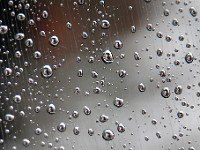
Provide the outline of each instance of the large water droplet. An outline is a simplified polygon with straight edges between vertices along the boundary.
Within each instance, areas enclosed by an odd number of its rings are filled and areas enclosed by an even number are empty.
[[[103,53],[103,54],[102,58],[103,62],[108,64],[113,62],[113,58],[114,59],[111,51],[109,50],[105,50]]]
[[[102,136],[104,140],[108,141],[113,140],[115,136],[112,130],[107,129],[103,131]]]
[[[57,36],[51,36],[49,39],[49,43],[53,46],[57,46],[59,44],[59,40]]]
[[[161,95],[165,98],[169,98],[170,96],[170,89],[168,87],[164,87],[161,91]]]
[[[13,101],[16,103],[20,103],[21,101],[21,95],[16,95],[13,97]]]
[[[5,120],[11,122],[9,121],[13,121],[15,117],[13,116],[15,115],[10,114],[6,114],[5,116]]]
[[[42,69],[41,73],[43,77],[47,78],[51,77],[53,73],[52,68],[48,65],[44,65],[42,68]]]
[[[138,86],[139,91],[141,92],[145,92],[146,88],[144,84],[142,83],[141,82]]]
[[[175,94],[180,95],[181,94],[183,89],[181,85],[177,85],[174,89]]]
[[[125,130],[125,126],[123,124],[119,123],[117,127],[118,132],[123,133]]]
[[[63,132],[66,130],[66,126],[65,123],[61,122],[57,127],[58,131]]]
[[[101,28],[106,29],[108,29],[110,26],[110,22],[107,20],[102,20],[101,23]]]
[[[192,63],[194,59],[194,58],[193,54],[189,52],[190,53],[187,53],[185,57],[185,61],[188,63]]]
[[[8,26],[4,25],[0,25],[0,34],[6,34],[8,30]]]
[[[117,107],[122,107],[124,104],[124,100],[120,98],[116,97],[114,101],[113,100],[113,104]]]
[[[123,43],[119,40],[115,40],[114,47],[117,49],[121,49],[123,47]]]
[[[51,114],[55,114],[56,112],[56,108],[54,104],[49,104],[47,110],[48,113]]]

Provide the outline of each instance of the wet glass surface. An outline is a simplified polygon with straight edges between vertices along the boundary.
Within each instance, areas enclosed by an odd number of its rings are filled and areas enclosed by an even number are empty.
[[[199,70],[199,60],[200,56],[199,47],[200,25],[199,20],[200,0],[66,0],[0,0],[0,133],[0,150],[46,150],[50,149],[57,150],[107,150],[111,149],[118,150],[199,150],[200,117],[199,104],[200,93]]]

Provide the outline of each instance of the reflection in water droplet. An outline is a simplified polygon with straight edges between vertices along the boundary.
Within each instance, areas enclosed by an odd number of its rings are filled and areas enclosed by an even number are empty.
[[[53,75],[53,71],[51,67],[48,65],[44,65],[42,68],[42,69],[41,73],[43,77],[48,78],[52,76]]]
[[[117,49],[121,49],[123,47],[123,43],[119,40],[116,40],[114,44],[114,47]]]
[[[77,111],[73,111],[72,115],[74,119],[75,118],[78,118],[79,114],[79,112]]]
[[[13,98],[13,100],[14,102],[19,104],[21,101],[21,96],[19,95],[15,95]]]
[[[113,100],[113,104],[117,107],[122,107],[124,104],[124,100],[120,98],[116,97],[114,101]]]
[[[185,57],[185,61],[188,63],[192,63],[194,59],[194,58],[193,54],[189,52],[190,53],[187,53]]]
[[[161,91],[161,95],[165,98],[169,98],[170,96],[170,91],[168,87],[164,87]]]
[[[6,114],[5,116],[5,120],[11,122],[9,121],[13,121],[15,117],[13,116],[15,115],[10,114]]]
[[[49,104],[47,110],[48,113],[51,114],[55,114],[56,112],[56,108],[54,104]]]
[[[109,117],[105,115],[101,115],[99,119],[99,121],[103,123],[108,121],[109,119]]]
[[[181,94],[183,89],[182,86],[178,85],[177,85],[174,90],[175,94],[180,95]]]
[[[73,131],[75,135],[79,135],[80,133],[80,128],[78,127],[74,127]]]
[[[108,141],[113,140],[115,136],[112,130],[107,129],[103,131],[102,136],[104,140]]]
[[[8,31],[8,26],[4,25],[0,25],[0,34],[2,34],[2,35],[7,33]]]
[[[29,39],[26,39],[25,44],[27,47],[32,47],[33,45],[33,40],[31,38],[27,38]]]
[[[28,139],[24,139],[23,138],[22,143],[25,147],[28,147],[30,145],[30,141]]]
[[[53,46],[57,46],[59,44],[59,40],[57,36],[51,36],[49,39],[49,43]]]
[[[12,74],[12,69],[10,68],[5,68],[4,70],[4,74],[7,76],[11,76]]]
[[[120,70],[119,73],[119,77],[123,78],[126,77],[127,74],[125,70]]]
[[[84,114],[86,115],[90,115],[91,114],[91,110],[88,108],[90,107],[84,106]]]
[[[189,10],[190,14],[194,17],[198,16],[197,15],[197,10],[193,7],[192,6]]]
[[[102,20],[101,23],[101,28],[104,29],[108,29],[110,26],[110,22],[107,20]]]
[[[58,131],[63,132],[66,130],[66,126],[65,123],[61,122],[57,127]]]
[[[141,92],[145,92],[146,88],[144,84],[142,83],[141,82],[138,86],[139,91]]]
[[[131,32],[134,33],[136,32],[136,27],[135,26],[131,26]]]
[[[125,126],[124,125],[120,123],[121,124],[118,124],[117,128],[118,132],[122,133],[125,132]]]
[[[183,111],[179,111],[177,114],[178,118],[183,118],[184,116],[184,115]]]
[[[89,130],[88,128],[88,134],[91,136],[95,135],[94,134],[94,130],[90,128]]]
[[[104,63],[108,64],[112,63],[114,58],[113,57],[112,52],[109,50],[105,50],[103,53],[102,59]]]

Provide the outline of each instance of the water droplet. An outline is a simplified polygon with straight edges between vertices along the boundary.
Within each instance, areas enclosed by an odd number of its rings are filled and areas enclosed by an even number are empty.
[[[172,24],[175,26],[179,26],[179,23],[177,19],[175,19],[177,18],[173,19]]]
[[[62,132],[66,131],[66,127],[65,123],[61,122],[57,127],[58,131]]]
[[[134,55],[135,60],[140,60],[142,58],[140,57],[138,52],[135,52]]]
[[[114,58],[113,57],[112,52],[109,50],[105,50],[103,53],[102,59],[104,63],[108,64],[112,63]]]
[[[158,137],[160,140],[161,137],[161,133],[159,132],[160,131],[156,132],[157,139]]]
[[[92,78],[97,78],[98,77],[98,73],[96,71],[92,71]]]
[[[101,90],[99,87],[95,87],[94,91],[93,89],[94,94],[100,94]]]
[[[45,19],[48,18],[48,13],[45,9],[42,13],[42,17]]]
[[[4,70],[4,74],[7,76],[11,76],[12,74],[12,69],[10,68],[5,68]]]
[[[36,51],[33,53],[33,57],[36,59],[40,59],[42,55],[40,51]]]
[[[123,78],[126,77],[127,74],[125,70],[120,70],[119,73],[119,77]]]
[[[187,53],[185,57],[185,61],[188,63],[192,63],[194,59],[194,58],[193,54],[189,52],[190,53]]]
[[[82,37],[83,39],[87,39],[88,38],[88,34],[86,32],[82,32]]]
[[[108,121],[109,119],[109,117],[105,115],[101,115],[99,119],[99,121],[103,123]]]
[[[84,106],[84,114],[86,115],[90,115],[91,114],[91,110],[88,108],[90,107]]]
[[[151,121],[153,125],[156,125],[157,124],[157,120],[155,119],[154,119]]]
[[[167,98],[171,97],[170,96],[170,91],[168,87],[164,87],[161,91],[161,93],[162,97]]]
[[[177,114],[178,118],[183,118],[184,116],[184,112],[183,111],[179,111]]]
[[[23,138],[22,143],[25,147],[28,147],[30,144],[30,140],[26,139],[24,139]]]
[[[112,130],[107,129],[103,131],[102,136],[104,140],[108,141],[113,140],[115,136]]]
[[[0,34],[2,34],[2,35],[7,33],[8,31],[8,26],[4,25],[0,25]]]
[[[78,4],[83,5],[85,2],[85,0],[78,0]]]
[[[42,68],[42,69],[41,73],[43,77],[47,78],[51,77],[53,73],[52,68],[48,65],[44,65]]]
[[[121,49],[123,47],[123,43],[119,40],[115,40],[114,47],[117,49]]]
[[[40,135],[42,133],[42,129],[40,128],[36,128],[35,130],[35,134],[38,135]]]
[[[26,17],[23,13],[19,13],[17,16],[17,19],[20,21],[24,21]]]
[[[66,25],[68,29],[71,29],[72,28],[72,24],[69,22],[67,22]]]
[[[136,32],[136,27],[135,26],[131,26],[131,32],[134,33]]]
[[[162,56],[163,52],[161,49],[157,49],[157,54],[159,57]]]
[[[75,135],[79,135],[80,133],[80,128],[78,127],[74,127],[73,131]]]
[[[151,24],[147,24],[147,27],[146,27],[148,31],[152,31],[153,29],[153,25]]]
[[[56,108],[54,104],[49,104],[47,110],[48,113],[51,114],[55,114],[56,112]]]
[[[78,111],[73,111],[72,115],[74,119],[75,118],[78,118],[79,114]]]
[[[15,117],[13,116],[15,115],[10,114],[6,114],[5,116],[5,120],[11,122],[9,121],[13,121]]]
[[[83,70],[81,69],[79,69],[77,75],[79,77],[83,77]]]
[[[25,45],[28,47],[32,47],[33,45],[33,40],[29,38],[27,40],[26,38]]]
[[[95,135],[94,134],[94,130],[90,128],[89,130],[88,128],[88,134],[91,136]]]
[[[181,94],[183,89],[181,85],[177,85],[174,90],[175,94],[180,95]]]
[[[53,46],[57,46],[59,44],[59,40],[57,36],[51,36],[49,39],[49,43]]]
[[[193,7],[192,6],[189,10],[190,14],[194,17],[198,16],[197,15],[197,10]]]
[[[17,33],[15,36],[16,41],[17,40],[21,40],[24,39],[25,36],[24,33]]]
[[[110,22],[107,20],[102,20],[101,23],[101,28],[104,29],[108,29],[110,26]]]
[[[114,101],[113,100],[113,104],[117,107],[122,107],[124,104],[124,100],[120,98],[116,97]]]
[[[143,83],[140,83],[138,86],[139,91],[141,92],[145,92],[146,88]]]
[[[160,73],[160,74],[161,77],[165,77],[166,75],[166,71],[165,70],[161,70]]]
[[[169,16],[169,10],[167,9],[164,10],[164,15],[167,16]]]
[[[163,33],[161,32],[157,32],[157,36],[158,38],[162,38],[163,37]]]
[[[125,132],[125,126],[124,125],[120,123],[121,124],[118,124],[117,128],[118,132],[122,133]]]
[[[13,101],[16,103],[20,103],[21,101],[21,96],[20,95],[16,95],[13,97]]]

